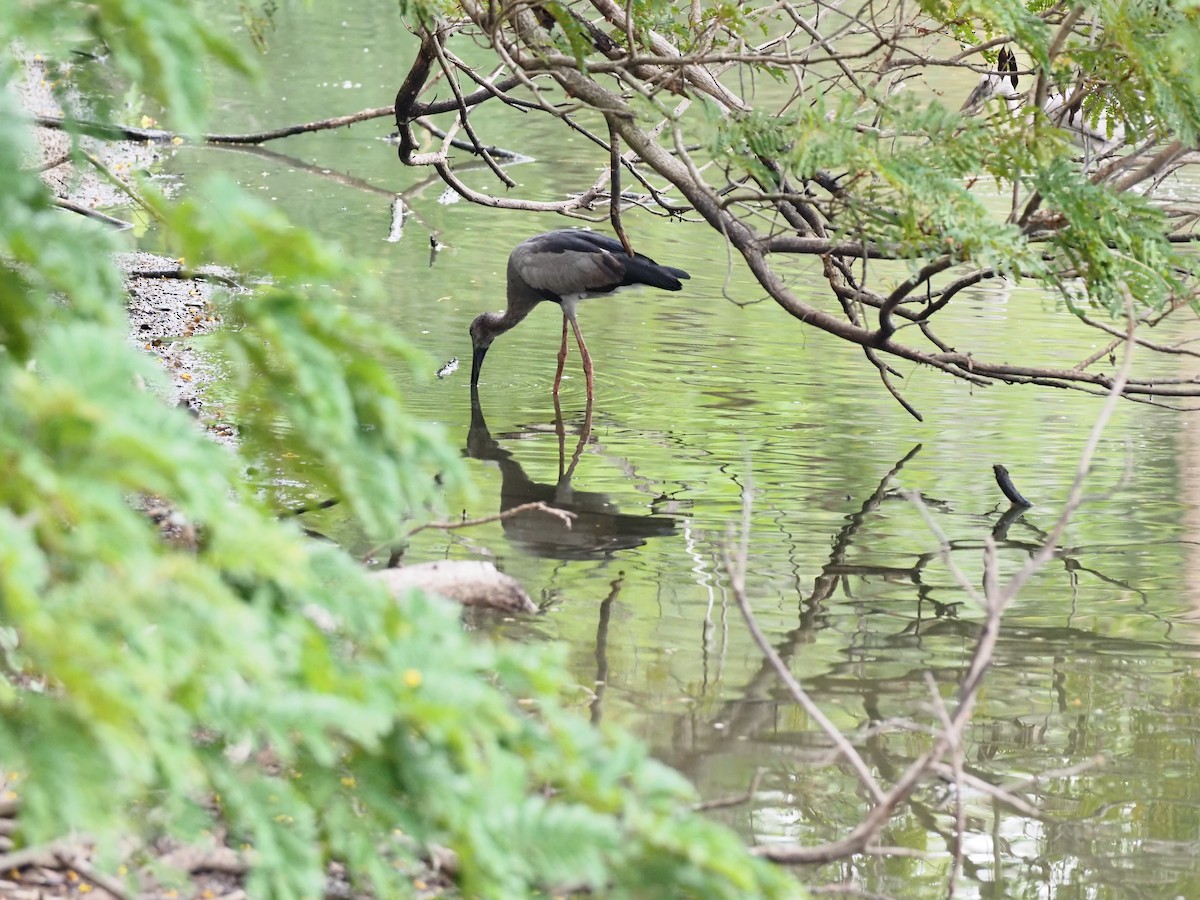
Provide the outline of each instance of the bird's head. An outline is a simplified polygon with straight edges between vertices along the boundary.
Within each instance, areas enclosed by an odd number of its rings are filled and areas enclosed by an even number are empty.
[[[477,385],[483,361],[489,347],[494,339],[495,334],[490,322],[488,313],[484,313],[475,318],[472,322],[469,329],[473,347],[473,356],[471,378],[470,383],[473,387]]]
[[[1018,89],[1018,67],[1015,54],[1005,46],[1000,51],[997,58],[997,69],[993,72],[985,73],[959,111],[969,115],[976,113],[992,98],[1002,98],[1011,112],[1020,106],[1022,94]]]

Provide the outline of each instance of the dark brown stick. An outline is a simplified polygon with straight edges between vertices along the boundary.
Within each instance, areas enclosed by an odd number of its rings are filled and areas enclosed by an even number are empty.
[[[210,144],[259,144],[298,134],[309,133],[346,127],[364,121],[385,117],[393,113],[394,107],[375,107],[362,110],[356,113],[304,123],[294,124],[266,131],[243,134],[221,134],[211,133],[202,135],[201,141]],[[36,116],[34,120],[36,125],[58,130],[70,130],[106,140],[129,140],[162,144],[172,143],[177,139],[186,140],[185,136],[162,129],[149,129],[84,120],[68,120],[62,117]]]
[[[1034,506],[1016,488],[1006,467],[1000,464],[994,464],[993,469],[996,481],[1002,492],[1008,500],[1016,506],[1027,507]]]

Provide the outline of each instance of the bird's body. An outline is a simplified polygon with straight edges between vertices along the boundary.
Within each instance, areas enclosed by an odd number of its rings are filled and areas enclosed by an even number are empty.
[[[610,294],[623,288],[644,285],[676,292],[682,288],[680,280],[690,277],[684,270],[660,265],[642,254],[628,255],[621,243],[613,238],[589,231],[566,229],[538,234],[522,242],[510,254],[507,270],[507,307],[503,313],[482,313],[469,326],[473,345],[472,387],[477,385],[484,357],[493,340],[522,321],[538,303],[545,301],[559,303],[563,313],[563,332],[554,392],[558,392],[567,353],[567,324],[574,330],[583,360],[589,398],[593,395],[593,372],[590,358],[576,318],[576,306],[586,297]]]
[[[1077,92],[1070,94],[1055,92],[1048,96],[1044,108],[1047,115],[1053,122],[1068,130],[1074,140],[1083,146],[1088,154],[1098,157],[1105,156],[1126,142],[1126,130],[1124,124],[1115,118],[1112,122],[1104,109],[1087,111],[1084,106],[1084,96]]]

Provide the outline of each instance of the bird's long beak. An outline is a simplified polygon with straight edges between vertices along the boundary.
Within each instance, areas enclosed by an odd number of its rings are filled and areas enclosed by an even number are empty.
[[[488,346],[474,347],[471,377],[470,383],[472,387],[477,386],[484,358],[488,350]]]

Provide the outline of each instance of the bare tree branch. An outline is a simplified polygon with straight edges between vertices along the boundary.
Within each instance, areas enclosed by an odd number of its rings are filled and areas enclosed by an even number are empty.
[[[1101,115],[1133,133],[1139,124],[1132,94],[1115,79],[1088,71],[1104,32],[1074,4],[1039,11],[1046,26],[1044,41],[1013,56],[1014,36],[1000,33],[973,47],[942,54],[930,35],[951,36],[954,26],[907,9],[823,3],[813,10],[782,2],[745,12],[749,21],[770,26],[767,39],[755,45],[731,22],[690,22],[691,9],[681,13],[679,30],[659,32],[636,20],[637,8],[616,0],[590,0],[591,19],[580,4],[551,12],[525,4],[495,5],[464,0],[462,22],[443,24],[436,40],[427,34],[396,103],[404,163],[429,166],[464,199],[489,207],[584,216],[605,199],[608,219],[623,241],[622,207],[631,202],[664,215],[695,214],[724,237],[772,300],[799,322],[861,347],[889,392],[911,415],[920,416],[897,387],[893,356],[977,385],[1030,384],[1106,396],[1115,380],[1097,366],[1106,352],[1079,363],[1023,365],[1021,355],[1001,360],[942,339],[938,327],[959,295],[994,277],[1039,279],[1074,308],[1107,303],[1116,315],[1115,284],[1132,284],[1144,328],[1196,298],[1195,266],[1168,248],[1197,239],[1200,202],[1154,194],[1166,176],[1200,163],[1200,154],[1170,136],[1162,109],[1146,113],[1144,132],[1115,155],[1089,150],[1052,168],[1026,148],[1044,138],[1053,147],[1086,118],[1095,141]],[[445,150],[417,155],[406,131],[415,114],[454,110],[494,99],[523,115],[550,116],[583,134],[606,155],[600,177],[562,201],[468,188]],[[967,70],[1003,89],[986,128],[969,118],[927,126],[897,94],[908,83],[936,96],[936,78],[945,70]],[[1162,218],[1161,234],[1129,241],[1124,221],[1113,220],[1099,242],[1092,235],[1084,186],[1115,200],[1137,191]],[[461,33],[485,41],[509,74],[500,82],[469,95],[456,82],[483,80],[443,46]],[[1174,401],[1200,398],[1200,379],[1131,376],[1122,383],[1126,399],[1180,408]],[[825,303],[810,289],[798,295],[784,269],[790,259],[818,257],[833,303]],[[721,132],[711,145],[698,145],[680,122],[696,104],[707,107]],[[864,156],[846,155],[838,171],[808,162],[808,131],[817,157],[855,134]],[[421,102],[435,57],[456,98],[452,105]],[[904,183],[906,166],[925,165],[937,176],[939,155],[947,160],[943,189]],[[1010,209],[988,221],[976,196],[988,184],[1012,194]],[[976,174],[953,168],[962,136],[1002,157],[978,156]],[[780,101],[760,100],[749,82],[767,72],[792,86]],[[1139,336],[1140,347],[1174,356],[1200,353]],[[1123,340],[1121,333],[1090,311],[1078,321]],[[624,172],[639,180],[649,197],[622,196]],[[1052,85],[1045,61],[1073,74],[1070,86]],[[605,141],[584,123],[586,115],[606,119],[611,134]],[[1065,205],[1059,196],[1069,168],[1076,193]],[[999,46],[1012,62],[1001,74],[990,56]],[[908,267],[898,281],[895,268],[867,263],[890,259]],[[805,118],[815,103],[825,103],[825,116]],[[484,143],[474,135],[468,144],[477,153]],[[861,313],[878,310],[873,328]]]

